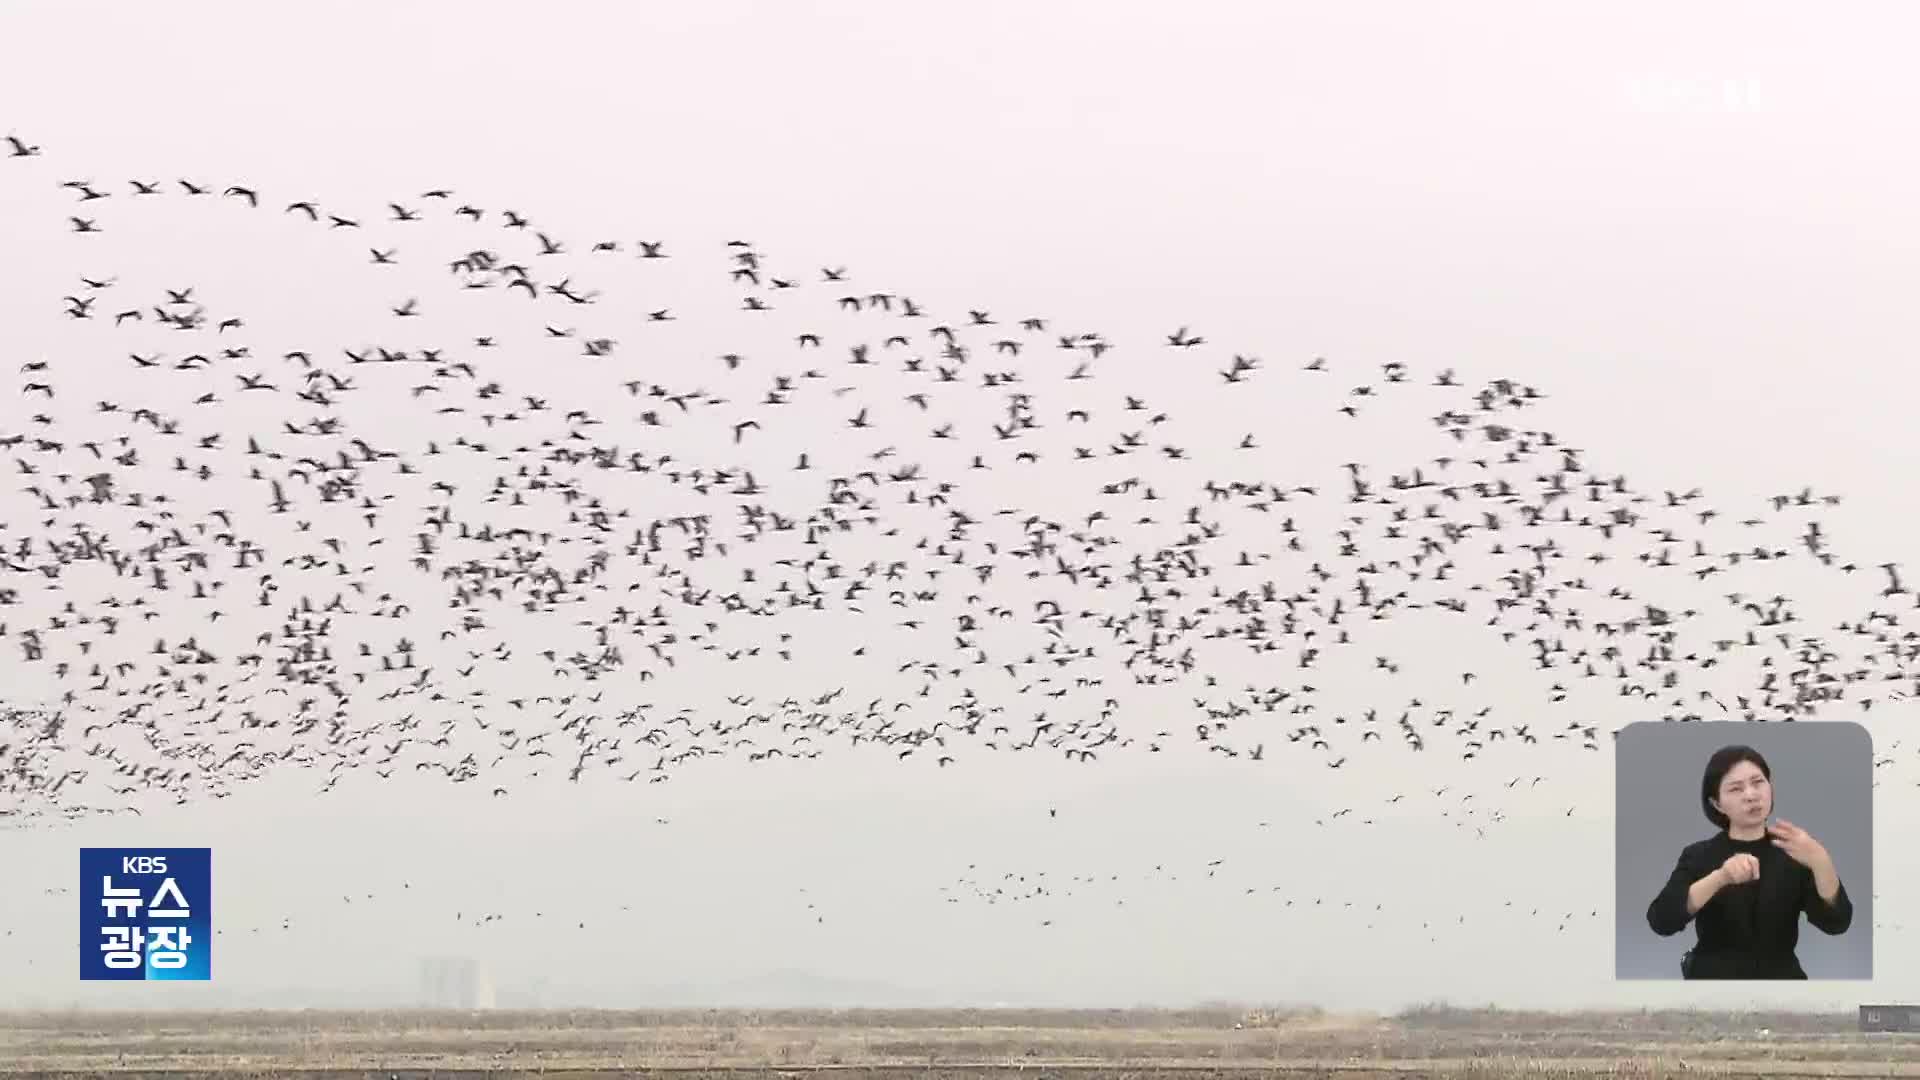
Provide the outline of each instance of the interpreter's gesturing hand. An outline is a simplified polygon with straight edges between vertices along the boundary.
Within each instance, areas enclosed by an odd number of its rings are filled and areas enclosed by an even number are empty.
[[[1738,884],[1757,880],[1760,870],[1760,863],[1755,855],[1744,853],[1736,853],[1725,860],[1721,868],[1729,884]]]
[[[1815,870],[1831,865],[1830,853],[1809,832],[1781,819],[1769,828],[1768,833],[1774,845],[1802,865]]]

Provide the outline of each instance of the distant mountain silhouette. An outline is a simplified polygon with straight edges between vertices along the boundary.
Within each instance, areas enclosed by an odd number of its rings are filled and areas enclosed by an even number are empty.
[[[551,982],[529,987],[511,979],[496,983],[496,1008],[600,1008],[617,1009],[714,1008],[795,1009],[1032,1007],[1059,1004],[1027,993],[943,991],[876,980],[837,977],[795,968],[782,968],[726,980],[678,982],[628,987],[600,983],[572,988]],[[418,988],[406,982],[355,989],[311,987],[225,987],[211,983],[183,984],[171,1002],[183,1009],[410,1009],[420,1007]],[[21,1008],[136,1010],[151,1007],[151,998],[112,984],[89,984],[67,999],[44,997],[3,1002],[4,1007]]]
[[[783,968],[734,979],[711,982],[683,981],[643,990],[635,996],[635,1004],[656,1007],[852,1008],[983,1007],[999,1004],[1020,1005],[1033,1004],[1024,994],[940,991],[877,980],[835,977],[793,968]]]

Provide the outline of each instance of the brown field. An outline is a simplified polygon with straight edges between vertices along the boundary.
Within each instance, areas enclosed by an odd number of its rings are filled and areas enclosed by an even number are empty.
[[[221,1078],[295,1076],[316,1080],[350,1077],[598,1077],[643,1071],[684,1074],[684,1080],[805,1080],[804,1073],[828,1074],[818,1080],[1197,1080],[1252,1080],[1257,1076],[1415,1077],[1658,1076],[1920,1076],[1920,1035],[1861,1034],[1850,1014],[1649,1012],[1538,1013],[1429,1006],[1391,1016],[1229,1007],[1182,1010],[778,1010],[257,1012],[145,1013],[0,1013],[0,1076]]]

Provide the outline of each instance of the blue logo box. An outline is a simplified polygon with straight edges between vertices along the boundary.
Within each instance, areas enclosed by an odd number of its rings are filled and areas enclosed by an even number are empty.
[[[211,917],[211,848],[81,848],[80,853],[80,979],[85,980],[210,981]]]

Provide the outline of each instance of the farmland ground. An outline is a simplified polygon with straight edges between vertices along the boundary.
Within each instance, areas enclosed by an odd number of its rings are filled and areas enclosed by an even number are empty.
[[[1426,1007],[1391,1016],[1298,1010],[734,1010],[387,1012],[0,1013],[0,1076],[221,1078],[297,1076],[310,1080],[358,1077],[604,1077],[645,1071],[681,1080],[919,1080],[1251,1080],[1259,1076],[1413,1077],[1446,1075],[1465,1078],[1718,1075],[1783,1077],[1920,1076],[1920,1035],[1861,1034],[1852,1014],[1640,1012],[1542,1013]]]

